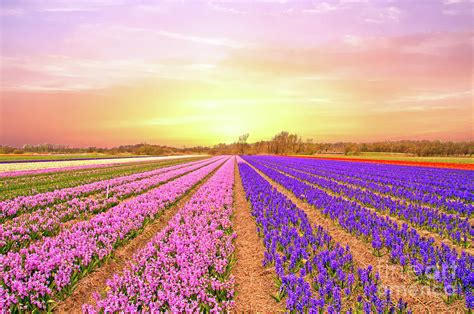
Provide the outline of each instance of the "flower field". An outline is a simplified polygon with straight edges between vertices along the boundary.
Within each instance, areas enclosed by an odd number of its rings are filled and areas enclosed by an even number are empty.
[[[13,175],[6,173],[0,173],[0,201],[10,199],[19,196],[34,195],[40,193],[71,187],[137,173],[153,170],[163,167],[206,158],[202,156],[198,156],[193,158],[177,158],[146,162],[121,163],[112,165],[90,166],[86,166],[75,168],[70,167],[55,169],[41,169],[29,172],[18,171]]]
[[[50,181],[59,182],[42,191],[24,190],[2,197],[0,203],[0,312],[82,312],[86,313],[185,312],[221,312],[392,313],[425,312],[428,307],[434,312],[466,312],[474,309],[474,212],[474,172],[466,170],[442,169],[347,161],[268,156],[218,156],[204,159],[119,167],[111,172],[104,169],[70,169],[66,177],[59,171],[32,173],[9,179],[19,186]],[[259,238],[252,254],[241,254],[249,235],[235,230],[246,230]],[[237,210],[249,217],[244,226],[236,216]],[[77,290],[86,295],[78,299]],[[235,203],[238,198],[245,200],[243,204]],[[244,264],[253,267],[241,270]]]
[[[22,175],[27,175],[62,171],[86,169],[91,168],[104,167],[116,164],[132,163],[137,162],[157,161],[168,160],[179,158],[189,158],[194,156],[188,155],[190,156],[176,156],[154,157],[126,158],[92,159],[70,160],[66,161],[56,160],[44,160],[33,162],[2,163],[0,163],[0,177],[12,177]]]

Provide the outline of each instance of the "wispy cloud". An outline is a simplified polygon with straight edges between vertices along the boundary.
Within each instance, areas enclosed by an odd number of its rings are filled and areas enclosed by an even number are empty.
[[[72,6],[69,6],[65,7],[54,7],[41,9],[40,11],[45,12],[56,12],[60,13],[75,12],[89,12],[96,11],[97,9],[97,7],[91,7],[93,6],[86,7]]]
[[[240,42],[236,41],[226,38],[216,38],[199,36],[184,34],[176,32],[164,31],[165,30],[154,31],[150,30],[140,29],[140,31],[148,31],[153,32],[158,35],[170,38],[181,40],[189,41],[197,43],[212,45],[218,46],[222,46],[230,48],[237,48],[237,49],[246,47],[247,45]]]
[[[73,1],[61,1],[53,0],[42,3],[40,2],[32,7],[37,11],[41,12],[62,13],[85,12],[89,12],[103,10],[111,7],[126,6],[131,5],[125,0],[95,0]]]
[[[33,13],[52,14],[57,13],[58,15],[72,13],[84,13],[95,12],[115,7],[128,6],[126,0],[104,0],[98,1],[94,0],[74,1],[64,1],[50,0],[52,1],[34,2],[24,2],[26,3],[18,2],[19,3],[13,2],[7,5],[2,3],[0,6],[0,16],[22,16],[28,13]]]
[[[159,118],[156,118],[139,122],[140,125],[151,126],[174,126],[194,124],[199,124],[213,122],[219,122],[229,120],[230,117],[223,115],[183,115],[181,116],[175,116]]]
[[[397,103],[403,103],[407,102],[411,103],[416,102],[426,102],[439,101],[456,99],[463,98],[472,98],[474,90],[465,90],[467,91],[447,92],[441,93],[437,92],[427,93],[402,97],[402,98],[391,101]]]
[[[220,12],[228,14],[239,15],[245,15],[249,13],[246,11],[240,10],[230,6],[224,6],[220,3],[215,1],[209,1],[208,4],[209,7],[213,10],[217,12]]]
[[[335,4],[327,2],[314,2],[311,6],[310,8],[301,10],[303,13],[312,14],[321,14],[338,10],[340,7]]]
[[[138,11],[142,14],[151,13],[163,13],[167,12],[167,11],[166,7],[156,2],[152,2],[148,3],[142,3],[133,5],[132,10]]]
[[[375,24],[398,23],[403,15],[403,11],[399,8],[395,6],[391,6],[387,7],[377,8],[369,7],[364,13],[364,17],[365,15],[364,21],[368,23]]]
[[[119,44],[114,41],[122,43],[135,43],[140,46],[140,49],[151,47],[161,48],[158,50],[165,50],[166,44],[159,41],[161,39],[170,39],[178,41],[202,45],[220,47],[228,49],[240,49],[253,47],[253,45],[249,43],[223,37],[216,37],[186,33],[163,29],[156,29],[114,24],[110,25],[100,24],[83,24],[76,29],[75,33],[65,40],[69,43],[74,43],[80,47],[86,45],[95,45],[104,41],[112,45]],[[135,47],[131,47],[127,45],[122,49],[132,48],[132,51],[136,51]]]
[[[0,5],[0,16],[21,16],[25,14],[27,12],[23,9],[18,7],[10,7],[12,8],[6,7],[1,7]]]
[[[180,80],[197,80],[201,77],[205,80],[203,73],[212,71],[216,65],[199,63],[173,64],[156,63],[150,60],[136,59],[116,59],[112,60],[76,58],[53,55],[33,58],[17,57],[2,57],[0,64],[0,73],[9,73],[6,78],[2,80],[2,90],[61,91],[70,91],[100,89],[120,85],[132,85],[147,79],[158,78]]]
[[[343,42],[349,44],[347,45],[355,46],[359,46],[363,43],[364,39],[359,36],[351,35],[345,35],[343,38]]]
[[[471,3],[474,1],[470,0],[443,0],[443,4],[448,5],[456,4],[461,3]]]
[[[386,113],[395,113],[399,112],[408,113],[419,113],[423,114],[425,112],[430,112],[442,110],[446,110],[453,109],[453,106],[446,105],[442,106],[430,106],[416,105],[410,104],[412,105],[404,106],[400,106],[386,105],[382,107],[376,107],[370,111],[373,111],[371,112]]]

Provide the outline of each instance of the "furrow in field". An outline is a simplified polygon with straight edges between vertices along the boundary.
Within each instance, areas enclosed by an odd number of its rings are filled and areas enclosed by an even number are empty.
[[[26,249],[19,252],[10,252],[0,257],[0,301],[0,311],[17,310],[31,311],[37,309],[48,309],[53,298],[60,299],[72,293],[79,280],[87,274],[94,270],[102,263],[111,258],[115,249],[142,232],[143,227],[151,222],[164,210],[175,202],[211,172],[224,162],[220,159],[209,165],[199,169],[161,186],[96,216],[88,221],[82,221],[53,237],[44,239],[41,243],[33,244]]]
[[[423,223],[409,219],[415,215],[423,215],[422,209],[411,207],[405,208],[406,212],[392,211],[393,207],[390,205],[397,206],[393,203],[385,204],[380,204],[372,199],[369,195],[364,195],[363,191],[352,193],[346,189],[339,189],[323,184],[328,179],[324,178],[314,180],[310,174],[297,170],[290,170],[286,167],[280,165],[276,166],[263,163],[258,163],[263,166],[267,167],[291,178],[293,178],[319,189],[332,196],[341,198],[348,201],[354,202],[358,204],[380,216],[385,214],[389,216],[391,220],[401,225],[406,223],[418,231],[424,236],[433,237],[438,247],[443,243],[455,249],[460,254],[463,250],[474,255],[474,251],[471,247],[467,248],[461,248],[461,246],[469,246],[472,242],[472,237],[468,232],[473,232],[467,220],[456,219],[456,217],[450,217],[449,221],[463,231],[464,240],[458,243],[453,236],[449,237],[444,233],[436,232],[436,230],[443,230],[451,228],[451,223],[449,226],[445,224],[434,230]],[[438,224],[443,223],[437,220]],[[454,232],[448,235],[457,234]],[[410,213],[411,209],[415,213]],[[432,215],[436,217],[436,212]],[[422,221],[430,220],[427,218]]]
[[[82,306],[85,304],[91,304],[95,305],[95,293],[105,294],[108,280],[115,274],[122,274],[133,256],[147,245],[149,241],[165,228],[169,222],[176,214],[192,197],[201,186],[206,183],[209,179],[218,170],[215,169],[183,195],[176,203],[165,210],[152,222],[144,228],[142,232],[123,246],[116,249],[113,254],[112,258],[99,268],[81,280],[72,294],[63,300],[56,300],[57,304],[54,307],[54,312],[61,313],[82,313]]]
[[[43,237],[50,237],[55,235],[63,229],[63,225],[69,221],[74,220],[86,220],[101,212],[105,211],[132,197],[142,194],[167,182],[194,170],[198,169],[212,162],[212,159],[205,162],[199,162],[163,168],[156,172],[143,174],[139,176],[135,176],[136,181],[129,177],[124,178],[111,188],[104,191],[99,191],[95,194],[86,197],[73,199],[66,202],[57,204],[42,210],[24,214],[9,220],[0,226],[0,253],[5,253],[11,250],[17,250],[28,245],[33,241],[37,241]],[[71,225],[71,222],[65,226]]]
[[[379,217],[371,211],[353,202],[349,202],[340,197],[334,197],[323,191],[298,180],[284,175],[274,170],[262,166],[257,163],[250,162],[257,168],[274,180],[293,192],[295,196],[313,205],[325,215],[336,221],[345,229],[357,237],[371,244],[374,250],[374,254],[381,255],[388,254],[392,262],[400,264],[416,275],[418,280],[440,291],[444,292],[449,303],[456,300],[465,298],[466,306],[470,308],[474,307],[472,293],[472,269],[474,269],[474,257],[464,251],[460,255],[453,249],[445,245],[437,246],[434,239],[423,237],[414,229],[405,224],[401,227],[388,217]]]
[[[276,295],[277,289],[274,283],[276,278],[274,267],[263,267],[262,262],[264,255],[264,245],[256,230],[255,220],[251,215],[251,210],[245,196],[245,192],[243,188],[240,173],[236,162],[235,168],[234,205],[233,225],[237,236],[235,240],[236,264],[233,268],[232,272],[235,277],[236,285],[235,292],[235,306],[234,311],[240,313],[275,313],[284,311],[284,306],[283,302],[277,303],[271,295]]]
[[[172,312],[222,312],[230,310],[233,306],[234,280],[230,273],[234,259],[234,251],[233,240],[235,236],[231,223],[234,175],[234,158],[231,158],[204,184],[196,192],[171,220],[168,225],[151,240],[146,247],[138,252],[123,273],[116,275],[108,281],[108,290],[105,296],[98,299],[95,306],[89,305],[83,308],[89,313],[100,311],[153,312],[167,311]]]

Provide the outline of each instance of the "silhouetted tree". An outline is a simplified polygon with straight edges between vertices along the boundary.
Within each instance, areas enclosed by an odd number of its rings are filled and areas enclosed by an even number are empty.
[[[243,155],[248,144],[247,145],[247,141],[249,137],[249,133],[246,133],[240,136],[239,135],[238,144],[239,154]]]

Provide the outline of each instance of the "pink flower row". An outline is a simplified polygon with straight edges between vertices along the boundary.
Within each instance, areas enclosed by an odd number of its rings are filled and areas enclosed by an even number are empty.
[[[134,161],[129,162],[118,163],[98,164],[85,165],[75,166],[59,167],[28,170],[17,170],[4,172],[0,173],[0,178],[11,177],[41,174],[54,172],[71,171],[81,170],[95,168],[103,168],[113,166],[121,165],[131,163]]]
[[[230,273],[230,261],[234,251],[233,240],[235,236],[231,228],[234,174],[234,158],[230,158],[193,196],[189,201],[172,219],[169,223],[146,247],[135,256],[133,261],[123,275],[115,275],[107,284],[109,289],[105,298],[97,297],[97,306],[85,305],[83,310],[90,313],[103,312],[125,312],[129,313],[144,312],[199,312],[208,311],[218,313],[228,310],[233,306],[234,280]]]
[[[0,226],[0,252],[4,253],[11,249],[17,249],[25,245],[32,240],[40,238],[44,235],[53,235],[59,231],[62,222],[74,219],[85,213],[98,213],[110,207],[118,204],[120,200],[133,195],[141,194],[148,190],[173,178],[197,169],[212,162],[214,160],[208,160],[205,162],[200,162],[187,164],[159,169],[161,171],[152,171],[135,176],[143,179],[130,182],[130,176],[114,179],[115,185],[107,191],[103,191],[98,195],[79,198],[75,198],[63,203],[57,203],[45,209],[23,214],[8,221]],[[121,181],[125,183],[120,184]]]
[[[13,217],[19,214],[23,211],[33,211],[49,205],[90,194],[105,190],[111,187],[153,176],[168,171],[181,168],[190,165],[208,163],[209,159],[204,161],[198,161],[190,163],[176,165],[171,167],[161,168],[155,170],[129,175],[111,179],[99,181],[75,187],[61,189],[49,192],[42,193],[29,196],[20,196],[10,200],[0,201],[0,219],[5,219],[9,217]]]
[[[10,252],[0,256],[0,312],[11,311],[32,311],[36,309],[47,309],[51,299],[56,295],[69,291],[70,287],[75,285],[82,276],[91,271],[104,260],[110,257],[115,248],[126,240],[136,235],[147,222],[154,219],[168,206],[174,203],[187,191],[223,163],[223,159],[219,159],[211,164],[176,179],[146,193],[112,208],[106,212],[97,215],[90,220],[76,223],[69,229],[62,231],[56,236],[45,239],[17,252]]]

